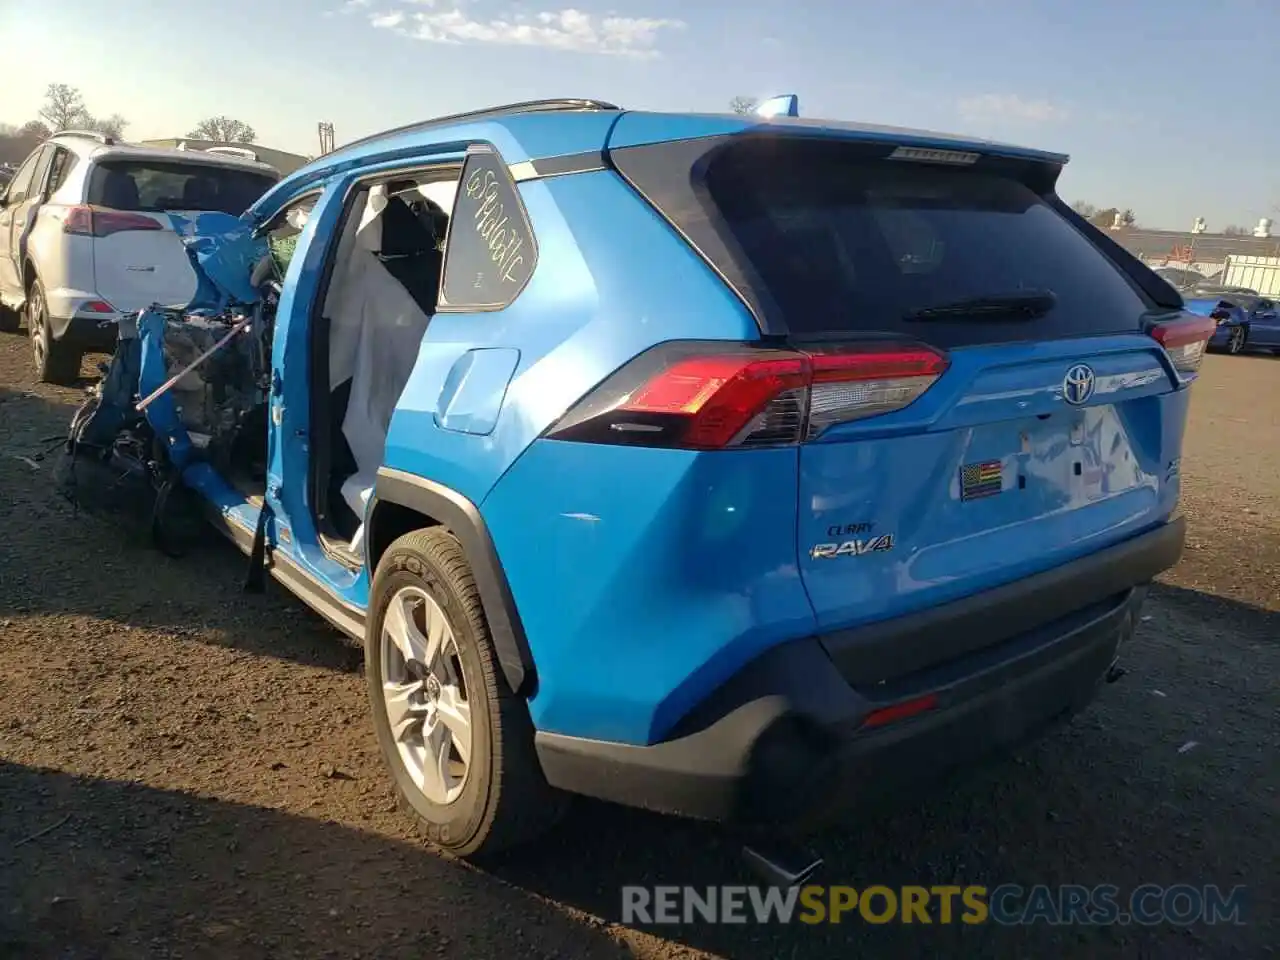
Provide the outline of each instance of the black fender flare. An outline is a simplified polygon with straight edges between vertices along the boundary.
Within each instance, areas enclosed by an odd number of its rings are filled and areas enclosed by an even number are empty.
[[[455,490],[403,471],[382,467],[378,471],[367,514],[366,565],[372,583],[375,546],[379,552],[386,547],[379,543],[377,522],[380,506],[394,504],[434,520],[457,538],[471,567],[502,671],[511,690],[518,695],[531,696],[536,680],[533,660],[511,591],[486,525],[474,503]]]

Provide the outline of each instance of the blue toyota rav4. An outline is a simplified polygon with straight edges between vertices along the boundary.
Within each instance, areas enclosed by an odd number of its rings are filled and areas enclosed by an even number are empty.
[[[131,464],[158,484],[157,519],[186,491],[251,558],[250,583],[269,573],[363,645],[376,734],[399,792],[439,845],[466,856],[502,848],[546,828],[570,793],[767,830],[803,830],[855,801],[1029,738],[1086,704],[1116,665],[1151,580],[1180,557],[1179,464],[1190,391],[1213,323],[1187,313],[1174,289],[1073,213],[1054,192],[1065,156],[960,137],[796,118],[645,113],[593,101],[539,101],[412,125],[342,147],[282,181],[239,220],[211,215],[182,229],[211,298],[176,309],[156,306],[124,324],[108,376],[72,426],[72,459]]]

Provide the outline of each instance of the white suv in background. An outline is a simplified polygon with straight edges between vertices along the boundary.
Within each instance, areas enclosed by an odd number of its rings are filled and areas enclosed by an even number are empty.
[[[281,177],[277,171],[238,148],[193,151],[135,146],[96,133],[64,132],[49,139],[29,155],[0,194],[0,331],[16,332],[25,316],[38,378],[47,382],[70,383],[77,379],[85,351],[112,349],[119,316],[153,305],[187,303],[196,293],[197,277],[168,214],[220,211],[238,216]]]

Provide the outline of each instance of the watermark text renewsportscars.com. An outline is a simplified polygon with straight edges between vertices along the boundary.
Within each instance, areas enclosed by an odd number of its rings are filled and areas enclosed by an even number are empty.
[[[1035,885],[1005,884],[993,887],[976,885],[888,886],[809,886],[793,888],[746,886],[681,887],[677,886],[627,886],[622,888],[622,922],[630,924],[750,924],[827,923],[910,924],[1089,925],[1152,925],[1244,924],[1245,887],[1222,888],[1215,885],[1141,885],[1126,891],[1115,885]]]

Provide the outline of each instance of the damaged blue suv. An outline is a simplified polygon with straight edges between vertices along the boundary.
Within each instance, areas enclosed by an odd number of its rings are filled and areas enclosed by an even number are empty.
[[[192,304],[157,305],[122,324],[116,358],[74,423],[68,446],[77,471],[99,462],[144,479],[155,529],[172,543],[179,503],[197,506],[250,557],[249,587],[268,573],[363,645],[374,726],[397,790],[436,843],[465,857],[506,847],[548,827],[570,793],[775,832],[802,832],[846,805],[1027,739],[1084,706],[1116,668],[1150,581],[1180,558],[1179,463],[1190,392],[1213,322],[1186,312],[1176,291],[1065,206],[1054,191],[1066,156],[960,137],[789,117],[638,113],[596,101],[531,102],[425,122],[349,144],[287,177],[240,219],[209,214],[178,226],[204,285]]]

